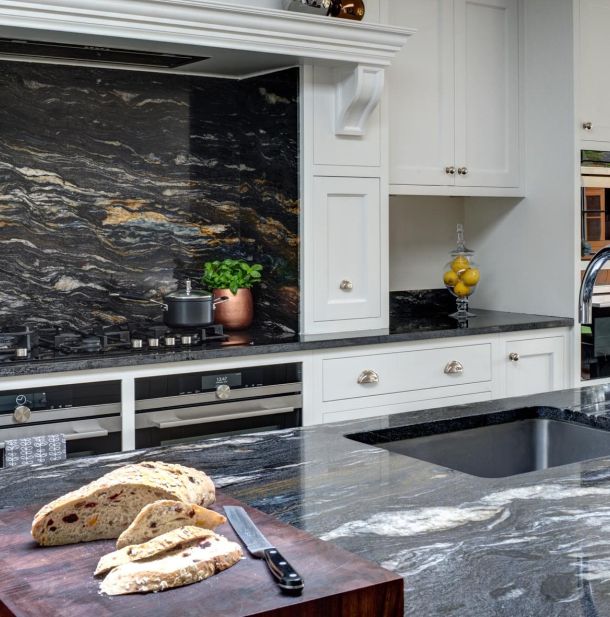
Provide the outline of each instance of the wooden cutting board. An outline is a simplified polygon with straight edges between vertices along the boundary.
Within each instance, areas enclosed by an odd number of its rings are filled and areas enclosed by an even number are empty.
[[[101,541],[65,546],[40,548],[32,540],[30,534],[31,519],[39,507],[0,512],[0,617],[207,617],[243,617],[253,615],[275,617],[318,617],[329,616],[370,617],[403,617],[403,578],[329,543],[325,542],[219,493],[214,509],[221,511],[223,505],[243,505],[262,531],[305,579],[305,590],[299,598],[282,595],[263,561],[251,557],[244,548],[245,558],[231,568],[199,583],[161,593],[107,597],[99,594],[99,582],[92,574],[101,555],[114,550],[114,541]],[[228,523],[217,530],[222,535],[241,543]]]

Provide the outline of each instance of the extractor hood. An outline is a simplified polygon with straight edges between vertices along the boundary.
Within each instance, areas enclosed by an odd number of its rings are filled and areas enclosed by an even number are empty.
[[[360,135],[369,116],[378,103],[383,87],[385,70],[415,30],[253,6],[254,0],[248,6],[207,0],[3,0],[0,4],[0,58],[22,61],[28,57],[24,52],[29,41],[32,46],[30,58],[45,62],[81,63],[144,70],[164,70],[184,73],[238,78],[306,63],[323,64],[336,69],[336,133],[347,135]],[[12,54],[10,41],[21,41],[14,49]],[[82,58],[68,58],[80,54]]]

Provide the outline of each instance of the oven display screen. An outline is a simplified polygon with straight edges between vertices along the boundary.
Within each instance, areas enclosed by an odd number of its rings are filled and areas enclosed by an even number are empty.
[[[236,387],[242,386],[242,375],[241,372],[232,373],[209,375],[202,376],[202,390],[213,390],[222,385],[227,385],[232,387]]]

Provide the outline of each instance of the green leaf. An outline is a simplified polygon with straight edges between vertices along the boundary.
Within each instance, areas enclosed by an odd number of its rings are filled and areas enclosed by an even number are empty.
[[[251,288],[253,285],[261,282],[263,267],[261,264],[247,262],[243,260],[229,259],[221,261],[216,260],[205,263],[203,267],[202,284],[208,288],[217,289],[230,289],[235,296],[239,288]]]

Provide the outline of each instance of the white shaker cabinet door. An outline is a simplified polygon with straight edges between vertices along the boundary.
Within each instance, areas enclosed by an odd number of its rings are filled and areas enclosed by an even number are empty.
[[[379,318],[381,314],[381,224],[380,180],[376,178],[315,177],[314,181],[313,200],[314,228],[313,239],[313,266],[314,322],[321,322]]]
[[[519,68],[518,0],[455,0],[455,60],[456,72],[455,119],[456,127],[455,144],[456,186],[517,187],[519,183]]]
[[[610,0],[580,0],[580,62],[581,104],[582,116],[580,124],[581,138],[588,141],[610,142],[610,72],[608,68],[608,59],[610,55]]]
[[[565,370],[565,337],[557,337],[507,340],[504,349],[505,353],[503,361],[505,370],[506,396],[521,396],[550,391],[558,390],[566,387]]]
[[[416,28],[417,32],[393,61],[389,72],[390,144],[390,185],[453,185],[455,176],[454,147],[454,83],[453,0],[391,0],[388,5],[388,20],[392,25]]]

